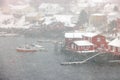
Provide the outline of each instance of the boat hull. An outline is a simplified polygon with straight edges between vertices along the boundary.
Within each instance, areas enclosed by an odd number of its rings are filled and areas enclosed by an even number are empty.
[[[17,52],[36,52],[38,50],[32,49],[16,49]]]

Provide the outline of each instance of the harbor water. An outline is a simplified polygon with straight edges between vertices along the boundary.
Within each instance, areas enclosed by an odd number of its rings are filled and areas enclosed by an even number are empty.
[[[41,43],[41,45],[45,47],[47,49],[47,53],[46,51],[44,52],[40,51],[32,53],[20,53],[16,51],[16,47],[17,47],[24,44],[30,44],[35,42],[40,39],[36,38],[29,38],[25,37],[21,36],[23,37],[0,37],[0,80],[119,80],[120,78],[120,65],[116,64],[109,64],[111,65],[106,64],[90,62],[84,64],[68,65],[60,65],[62,61],[63,62],[70,61],[79,60],[79,54],[76,54],[62,53],[59,51],[55,51],[55,45],[52,43]]]

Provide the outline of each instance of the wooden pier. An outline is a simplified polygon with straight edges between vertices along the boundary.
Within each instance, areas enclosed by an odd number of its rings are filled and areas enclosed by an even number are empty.
[[[67,65],[78,64],[82,64],[90,60],[99,55],[104,54],[102,53],[98,53],[82,61],[72,62],[64,62],[60,64],[62,65]]]

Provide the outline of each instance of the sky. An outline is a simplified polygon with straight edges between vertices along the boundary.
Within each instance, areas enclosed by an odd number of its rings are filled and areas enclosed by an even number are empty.
[[[32,0],[31,1],[35,1],[40,3],[45,2],[51,2],[56,3],[65,4],[66,5],[67,3],[68,5],[71,0]],[[14,3],[20,1],[30,1],[30,0],[0,0],[0,5],[5,5],[9,3]],[[90,0],[94,2],[99,2],[106,1],[106,0]],[[120,0],[108,0],[109,1],[116,2],[120,3]]]

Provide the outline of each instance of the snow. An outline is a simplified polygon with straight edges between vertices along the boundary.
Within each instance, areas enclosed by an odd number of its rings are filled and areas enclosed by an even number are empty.
[[[55,18],[57,22],[61,22],[65,24],[63,25],[69,27],[74,27],[76,25],[72,23],[72,19],[73,15],[54,15]]]
[[[120,47],[120,39],[118,38],[116,38],[116,39],[109,43],[108,45],[116,47]]]
[[[39,6],[39,10],[45,14],[55,14],[63,11],[65,9],[63,7],[58,4],[54,3],[43,3]]]
[[[92,14],[92,16],[105,16],[105,14],[101,13],[94,13],[96,14]]]
[[[20,18],[20,19],[15,22],[15,17],[14,19],[13,15],[10,15],[0,14],[0,19],[1,17],[0,22],[0,28],[7,28],[5,29],[10,28],[21,28],[26,29],[27,28],[28,30],[29,26],[27,26],[29,25],[25,26],[25,17]],[[5,21],[9,23],[4,23]]]
[[[113,12],[109,13],[107,17],[108,19],[108,23],[114,20],[117,20],[120,16],[120,14],[117,12]]]
[[[75,44],[79,46],[93,46],[93,44],[88,41],[84,40],[82,41],[74,41]]]
[[[54,17],[44,17],[44,21],[43,24],[48,25],[52,24],[54,21],[55,23],[55,21]]]
[[[53,15],[55,16],[44,17],[44,21],[45,20],[43,24],[48,25],[52,24],[54,22],[60,22],[64,24],[64,26],[69,27],[75,27],[76,25],[72,23],[72,19],[73,15]]]
[[[85,33],[65,33],[65,38],[82,38],[82,35]]]
[[[84,36],[89,37],[93,37],[99,34],[100,33],[96,33],[86,32],[70,32],[72,33],[68,32],[70,33],[65,33],[65,38],[82,38]]]
[[[30,4],[25,4],[27,5],[8,5],[12,8],[11,9],[17,10],[24,9],[30,6],[28,5]]]
[[[86,51],[76,51],[79,53],[91,53],[96,51],[94,50],[90,50]]]
[[[51,6],[51,7],[58,8],[59,6],[59,4],[51,3],[42,3],[39,7],[39,9],[43,8],[47,8]]]
[[[114,7],[118,5],[109,3],[105,5],[103,10],[104,10],[105,13],[109,13],[113,11]]]
[[[88,37],[93,37],[99,34],[97,33],[86,33],[82,35]]]
[[[34,17],[38,15],[38,13],[37,12],[33,12],[26,15],[28,17]]]

